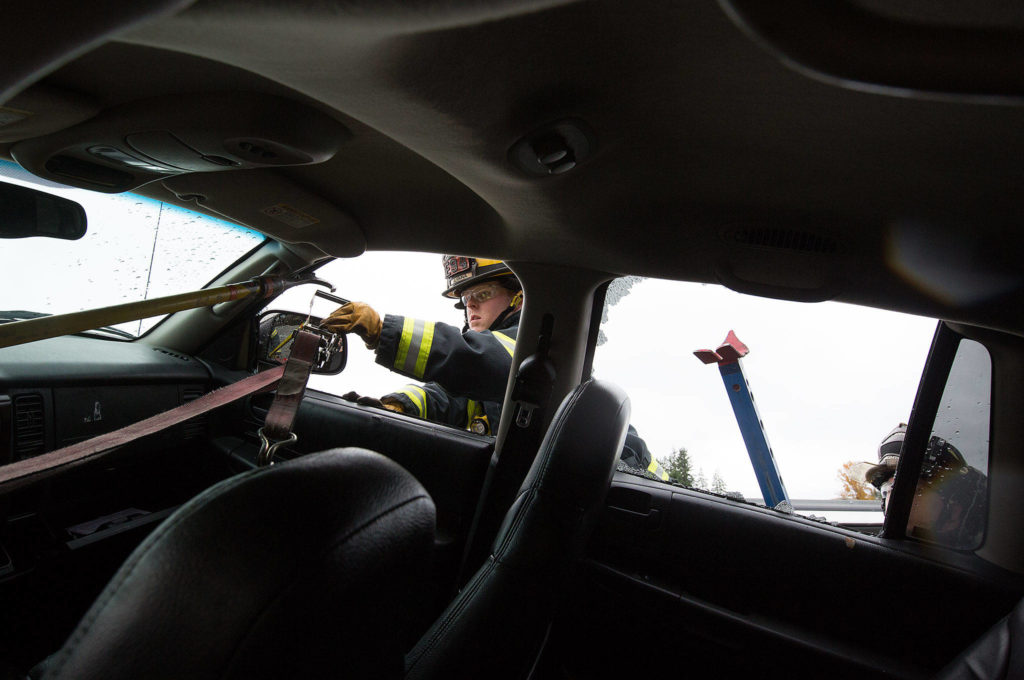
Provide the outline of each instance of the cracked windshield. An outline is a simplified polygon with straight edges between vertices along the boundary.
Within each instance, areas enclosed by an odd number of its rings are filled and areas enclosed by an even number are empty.
[[[6,319],[79,311],[170,295],[198,289],[263,241],[263,235],[233,224],[204,216],[154,200],[130,194],[110,195],[68,188],[34,178],[14,164],[0,161],[0,181],[32,187],[74,200],[84,207],[88,221],[87,235],[75,241],[47,238],[10,239],[3,242],[0,310]],[[110,334],[139,336],[161,320],[161,316],[116,325]]]

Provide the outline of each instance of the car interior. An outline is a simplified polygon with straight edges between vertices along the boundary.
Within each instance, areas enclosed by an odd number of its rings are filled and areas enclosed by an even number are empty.
[[[11,0],[0,55],[0,159],[37,183],[156,201],[251,230],[254,240],[194,284],[208,302],[161,308],[166,316],[134,337],[102,337],[85,331],[142,316],[72,319],[62,332],[17,335],[51,321],[13,310],[0,319],[0,463],[16,473],[0,474],[0,678],[286,677],[611,679],[655,676],[830,678],[1021,677],[1024,671],[1024,304],[1024,203],[1015,191],[1024,177],[1024,8],[1006,2],[835,0],[635,2],[604,0],[308,0],[120,0],[100,4]],[[720,285],[739,294],[805,304],[832,301],[938,319],[879,528],[836,522],[673,483],[617,463],[632,413],[629,391],[593,374],[600,324],[613,281],[629,276]],[[286,378],[133,441],[108,443],[93,457],[41,470],[45,456],[267,374],[267,314],[284,288],[305,284],[346,303],[317,273],[326,265],[380,250],[455,254],[504,260],[526,292],[499,424],[486,436],[351,401]],[[913,527],[935,473],[937,423],[968,398],[961,366],[980,347],[992,382],[970,408],[984,424],[973,530],[951,541]],[[83,221],[75,204],[24,203],[13,188],[0,196],[3,245],[35,239],[74,241],[103,224]],[[295,440],[275,449],[269,466],[259,438],[286,399]],[[0,309],[21,310],[31,279],[4,284]],[[674,339],[643,319],[646,351],[655,356]],[[343,364],[359,338],[341,336],[327,353]],[[39,279],[56,276],[57,262],[28,263]]]

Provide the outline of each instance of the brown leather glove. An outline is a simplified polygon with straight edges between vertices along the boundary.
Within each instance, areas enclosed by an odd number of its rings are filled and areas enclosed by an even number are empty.
[[[382,326],[382,322],[378,313],[370,306],[361,302],[351,302],[338,308],[321,323],[323,327],[335,333],[354,333],[362,339],[368,349],[375,349],[379,342]]]

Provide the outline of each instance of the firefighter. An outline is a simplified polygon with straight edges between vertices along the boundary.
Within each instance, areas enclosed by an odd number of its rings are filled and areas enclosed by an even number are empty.
[[[443,259],[447,285],[442,295],[456,300],[455,306],[464,312],[463,328],[439,322],[426,321],[388,314],[382,319],[368,304],[355,302],[342,306],[324,320],[323,325],[336,332],[351,332],[360,336],[368,348],[375,350],[376,362],[395,372],[425,383],[407,386],[378,400],[371,397],[357,397],[359,402],[470,430],[478,434],[492,434],[497,424],[511,365],[523,296],[520,282],[502,261],[446,255]]]
[[[983,535],[986,510],[986,476],[967,463],[963,455],[953,444],[938,436],[932,436],[928,443],[908,523],[907,534],[953,547],[975,548]],[[884,438],[879,447],[877,464],[864,463],[863,479],[880,491],[883,511],[887,509],[907,426],[902,422]]]
[[[353,302],[338,308],[322,324],[334,332],[356,333],[376,354],[376,362],[394,371],[425,383],[410,385],[377,399],[349,393],[344,398],[469,430],[478,434],[493,434],[499,421],[512,361],[523,299],[522,285],[504,261],[447,255],[442,258],[447,287],[441,294],[456,301],[454,306],[463,312],[463,327],[387,314],[383,319],[368,304]],[[667,480],[667,473],[651,455],[643,441],[632,427],[622,458],[627,465],[647,470],[661,479]]]

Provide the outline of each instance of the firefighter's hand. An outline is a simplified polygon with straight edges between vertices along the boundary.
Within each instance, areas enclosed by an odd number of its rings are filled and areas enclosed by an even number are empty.
[[[370,306],[361,302],[351,302],[340,307],[330,314],[320,325],[333,333],[354,333],[362,339],[368,349],[375,349],[379,342],[382,326],[382,322],[378,313]]]
[[[374,397],[358,395],[354,390],[342,395],[342,399],[354,402],[360,405],[375,407],[397,412],[404,413],[404,409],[398,401],[385,398],[388,401],[383,401]]]

